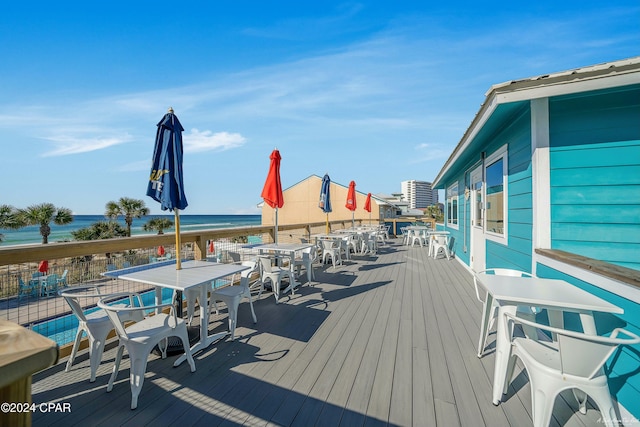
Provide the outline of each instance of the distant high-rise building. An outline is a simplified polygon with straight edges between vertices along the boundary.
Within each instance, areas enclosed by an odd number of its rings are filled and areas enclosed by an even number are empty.
[[[405,201],[407,201],[410,209],[422,209],[438,203],[438,191],[432,189],[430,182],[414,180],[409,180],[401,182],[401,190]]]

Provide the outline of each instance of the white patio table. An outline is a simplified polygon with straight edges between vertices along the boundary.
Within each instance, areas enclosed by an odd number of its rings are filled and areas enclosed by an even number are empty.
[[[210,310],[208,304],[207,291],[211,282],[240,272],[250,267],[236,264],[226,264],[204,261],[186,261],[181,263],[182,269],[176,270],[175,263],[145,269],[133,268],[112,271],[105,275],[121,279],[148,284],[156,286],[156,300],[160,294],[159,287],[167,288],[183,292],[194,287],[200,287],[200,340],[191,347],[192,354],[207,347],[212,343],[225,337],[230,332],[225,332],[209,335],[208,328]],[[184,354],[174,362],[174,366],[178,366],[187,358]]]
[[[553,279],[503,276],[481,273],[476,276],[480,285],[488,292],[483,308],[483,320],[480,333],[482,338],[490,320],[489,316],[493,301],[497,302],[499,309],[497,321],[496,344],[496,354],[493,385],[493,404],[498,406],[508,384],[506,376],[511,347],[508,326],[508,319],[505,313],[516,314],[517,305],[533,306],[547,309],[551,326],[563,328],[563,311],[578,313],[585,333],[596,335],[595,323],[593,317],[593,312],[605,312],[619,314],[624,313],[623,309],[569,283],[565,281]]]
[[[266,252],[272,252],[278,255],[290,258],[289,265],[293,279],[287,288],[282,293],[284,294],[289,290],[293,296],[295,288],[301,284],[295,280],[294,266],[295,253],[314,246],[313,244],[307,243],[269,243],[255,246],[253,249],[258,250],[260,254],[264,254]],[[281,292],[274,287],[274,293],[277,303]]]

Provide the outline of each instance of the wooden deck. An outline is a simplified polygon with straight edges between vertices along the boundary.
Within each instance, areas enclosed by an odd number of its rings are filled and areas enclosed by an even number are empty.
[[[476,355],[481,306],[475,297],[471,275],[456,260],[428,259],[426,248],[408,248],[393,240],[375,256],[357,258],[336,269],[316,267],[314,286],[305,285],[291,298],[283,298],[278,306],[269,292],[254,304],[259,323],[252,323],[246,301],[240,305],[236,340],[216,343],[195,356],[197,372],[191,373],[186,363],[176,368],[171,367],[175,356],[162,360],[152,355],[137,410],[130,410],[130,391],[128,381],[128,357],[123,361],[118,379],[111,394],[105,391],[115,353],[113,342],[105,353],[96,382],[88,383],[89,367],[86,350],[68,373],[64,372],[66,359],[33,377],[33,403],[70,403],[71,412],[33,413],[33,425],[38,426],[228,426],[232,425],[337,426],[389,425],[406,426],[531,426],[530,390],[526,374],[518,368],[505,402],[496,407],[490,402],[494,357],[490,350],[481,360]],[[569,408],[563,398],[556,401],[553,424],[569,426],[598,426],[599,412],[591,408],[585,416],[574,412],[575,403],[567,397],[573,408]],[[225,330],[226,314],[222,312],[211,323],[211,330]]]

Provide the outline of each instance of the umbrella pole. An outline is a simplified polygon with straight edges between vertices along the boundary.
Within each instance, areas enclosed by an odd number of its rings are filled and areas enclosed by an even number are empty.
[[[352,229],[355,228],[355,211],[352,211]]]
[[[276,206],[275,211],[275,226],[274,243],[277,244],[278,244],[278,209]]]
[[[329,225],[328,212],[326,215],[326,234],[329,234]]]
[[[180,244],[180,224],[179,213],[178,209],[175,209],[174,212],[175,216],[176,236],[176,270],[180,270],[181,268]]]

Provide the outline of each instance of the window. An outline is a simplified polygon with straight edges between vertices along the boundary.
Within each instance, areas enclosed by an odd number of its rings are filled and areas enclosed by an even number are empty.
[[[506,145],[485,160],[486,199],[485,220],[487,235],[502,238],[506,238],[507,212],[507,196],[506,191],[507,185],[507,154]]]
[[[458,192],[459,187],[457,181],[456,183],[447,188],[447,225],[454,228],[458,228]]]

